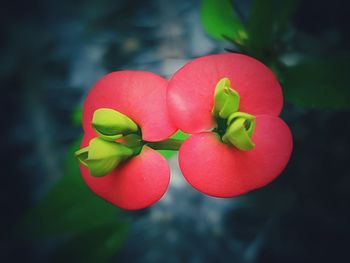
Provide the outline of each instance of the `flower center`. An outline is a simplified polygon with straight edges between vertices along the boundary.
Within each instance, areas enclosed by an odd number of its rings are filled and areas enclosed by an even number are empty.
[[[230,80],[227,77],[220,79],[216,86],[214,94],[214,105],[212,113],[216,123],[216,126],[213,131],[219,134],[223,142],[244,151],[248,151],[254,148],[255,144],[251,139],[255,128],[255,116],[239,111],[240,97],[237,91],[234,90],[231,86]]]

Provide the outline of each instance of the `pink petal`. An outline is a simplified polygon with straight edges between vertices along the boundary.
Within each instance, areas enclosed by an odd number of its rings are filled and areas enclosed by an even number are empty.
[[[152,149],[145,146],[140,154],[128,160],[123,164],[117,167],[114,171],[103,177],[95,177],[91,176],[89,170],[83,165],[80,166],[82,176],[89,188],[96,194],[107,201],[121,208],[131,210],[141,209],[149,206],[158,201],[165,193],[169,184],[170,176],[170,171],[166,160],[159,153]],[[90,140],[94,136],[84,135],[81,148],[87,146]]]
[[[245,152],[223,144],[220,140],[214,133],[206,132],[193,135],[182,144],[179,154],[179,163],[183,174],[188,182],[199,191],[212,196],[219,197],[233,197],[263,186],[275,179],[284,169],[290,158],[292,150],[292,136],[288,127],[282,120],[277,117],[265,115],[258,115],[256,121],[256,127],[252,139],[256,145],[253,150]]]
[[[227,53],[227,54],[212,55],[198,58],[187,64],[175,73],[169,83],[167,100],[170,114],[177,127],[186,132],[191,133],[195,133],[205,131],[213,127],[213,122],[211,113],[213,106],[214,90],[217,83],[222,77],[228,77],[231,81],[231,85],[240,95],[241,101],[239,110],[253,115],[264,114],[278,116],[282,108],[283,100],[281,88],[272,71],[260,62],[250,57],[240,54]]]
[[[167,80],[153,73],[141,71],[120,71],[113,72],[105,76],[96,83],[90,91],[85,101],[83,109],[83,125],[84,131],[91,131],[91,121],[95,110],[99,108],[110,108],[118,111],[126,115],[136,122],[141,127],[142,131],[143,139],[149,141],[158,141],[166,139],[173,134],[176,130],[169,117],[166,102],[166,90],[168,82]]]

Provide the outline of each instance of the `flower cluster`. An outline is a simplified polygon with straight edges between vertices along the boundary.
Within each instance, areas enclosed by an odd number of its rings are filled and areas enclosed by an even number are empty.
[[[233,197],[263,186],[275,179],[283,170],[290,159],[293,143],[289,128],[279,117],[283,102],[282,90],[273,73],[259,61],[241,54],[222,54],[202,57],[191,61],[176,72],[172,78],[168,81],[152,73],[140,71],[121,71],[108,74],[96,83],[87,96],[83,109],[83,128],[85,133],[82,143],[82,149],[75,153],[81,162],[81,170],[83,178],[92,191],[112,204],[125,209],[139,209],[147,207],[160,199],[166,191],[169,183],[170,173],[166,160],[154,149],[179,149],[179,164],[184,177],[194,188],[208,195],[218,197]],[[168,138],[178,129],[192,135],[180,145]]]

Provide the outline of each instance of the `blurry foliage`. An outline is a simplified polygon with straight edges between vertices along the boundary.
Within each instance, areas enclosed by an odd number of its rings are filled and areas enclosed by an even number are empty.
[[[201,17],[205,30],[212,36],[219,39],[223,39],[226,37],[233,39],[238,43],[241,43],[246,37],[246,31],[240,19],[232,7],[230,0],[215,1],[211,0],[203,0],[201,8]]]
[[[282,82],[285,94],[289,101],[299,106],[306,107],[310,107],[329,109],[342,109],[350,106],[350,91],[349,87],[350,79],[349,69],[350,61],[350,53],[329,57],[319,58],[306,60],[294,66],[289,67],[283,76]]]
[[[82,119],[82,107],[79,105],[73,112],[71,116],[71,120],[74,125],[81,125]]]
[[[127,233],[127,223],[117,223],[113,222],[113,223],[103,225],[87,231],[72,238],[58,249],[54,254],[52,262],[63,262],[68,260],[71,262],[106,262],[116,253],[123,243]]]
[[[336,109],[345,109],[350,107],[350,89],[348,88],[349,78],[345,70],[350,66],[349,54],[338,54],[325,58],[320,54],[317,56],[309,54],[302,54],[296,64],[290,65],[283,62],[283,56],[294,52],[298,53],[299,50],[291,48],[291,33],[295,35],[295,30],[290,30],[291,26],[290,21],[293,15],[296,11],[301,1],[297,0],[288,0],[284,1],[270,0],[254,0],[251,7],[250,15],[246,24],[239,16],[234,4],[230,1],[202,0],[201,13],[201,18],[203,26],[207,33],[215,38],[223,39],[227,39],[231,42],[243,53],[254,57],[260,60],[270,67],[278,76],[282,84],[284,91],[286,100],[294,104],[307,108]],[[242,35],[246,36],[242,39]]]

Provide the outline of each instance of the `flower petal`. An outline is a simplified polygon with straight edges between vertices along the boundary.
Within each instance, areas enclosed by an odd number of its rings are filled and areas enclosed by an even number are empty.
[[[255,115],[260,114],[264,114],[278,116],[282,108],[283,103],[282,90],[272,71],[260,62],[250,57],[240,54],[227,53],[223,54],[206,56],[193,60],[178,70],[169,82],[167,99],[169,110],[171,117],[179,129],[189,133],[195,133],[205,131],[213,127],[212,111],[214,100],[214,94],[215,86],[221,78],[226,77],[230,79],[232,88],[238,92],[240,96],[240,111]]]
[[[85,101],[83,109],[83,127],[86,132],[92,130],[91,123],[94,111],[100,108],[110,108],[120,112],[128,116],[140,126],[142,130],[143,139],[149,141],[159,141],[167,138],[173,134],[176,130],[169,117],[166,102],[166,90],[168,82],[167,80],[153,73],[142,71],[116,71],[105,76],[96,83],[90,91]]]
[[[166,160],[159,153],[152,149],[147,147],[144,147],[140,154],[126,161],[115,169],[114,171],[103,177],[93,177],[85,166],[80,165],[82,176],[89,188],[96,194],[107,201],[121,208],[131,210],[141,209],[149,206],[158,201],[165,193],[169,184],[170,176],[170,171]],[[82,147],[87,146],[90,140],[94,137],[90,135],[85,135],[82,142]]]
[[[282,120],[277,117],[265,115],[258,115],[256,121],[256,127],[252,139],[256,145],[254,149],[250,151],[241,151],[235,148],[222,143],[216,134],[208,132],[193,135],[182,144],[179,154],[179,164],[182,172],[188,182],[199,191],[212,196],[219,197],[233,197],[263,186],[267,184],[277,177],[284,169],[290,158],[292,147],[292,136],[288,127]]]

